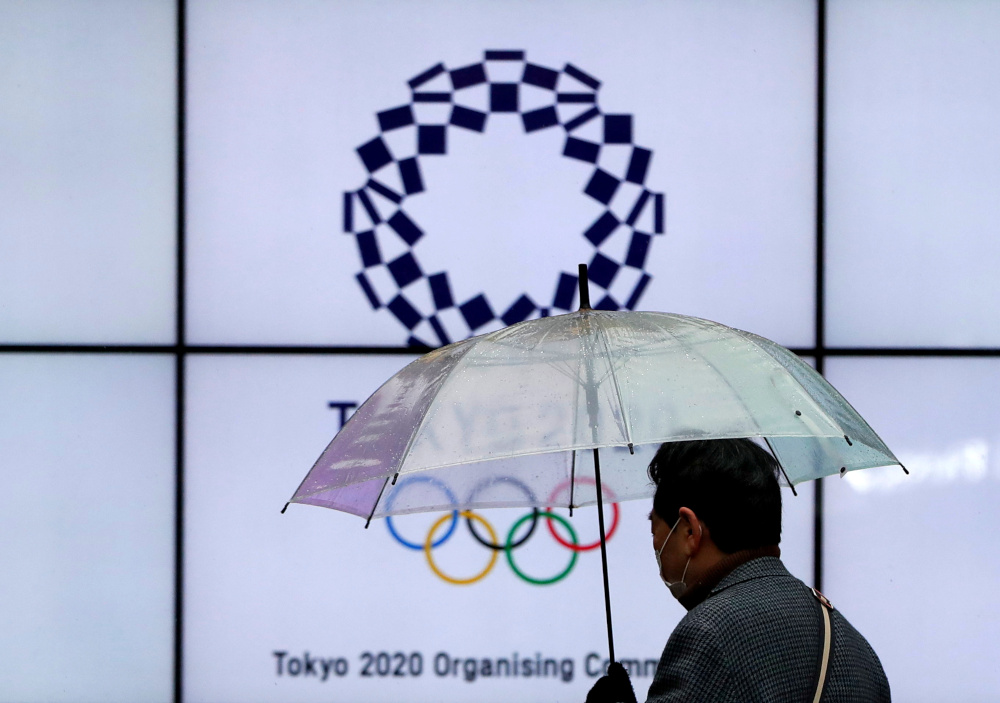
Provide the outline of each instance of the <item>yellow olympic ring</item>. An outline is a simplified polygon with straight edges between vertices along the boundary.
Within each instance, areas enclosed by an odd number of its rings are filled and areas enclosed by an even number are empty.
[[[464,579],[460,579],[449,576],[441,571],[434,562],[432,555],[432,545],[436,531],[447,520],[452,518],[452,513],[446,513],[433,524],[424,543],[423,550],[429,565],[432,570],[438,577],[447,582],[456,585],[467,585],[472,584],[484,578],[494,566],[499,555],[499,551],[491,549],[491,557],[486,567],[480,572],[471,577]],[[481,523],[487,531],[493,543],[497,543],[497,536],[491,525],[481,516],[471,511],[461,511],[461,516]]]

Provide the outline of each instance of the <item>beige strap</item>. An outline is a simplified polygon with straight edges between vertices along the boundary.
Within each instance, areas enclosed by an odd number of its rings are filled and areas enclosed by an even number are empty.
[[[821,605],[821,610],[824,622],[824,641],[820,672],[816,692],[812,703],[819,703],[822,697],[829,661],[831,646],[831,624],[829,610],[832,606],[829,601],[819,592],[815,589],[811,589]]]

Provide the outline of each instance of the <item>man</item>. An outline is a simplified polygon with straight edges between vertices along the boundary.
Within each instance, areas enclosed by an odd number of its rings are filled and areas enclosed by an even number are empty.
[[[654,553],[662,580],[688,612],[670,635],[649,690],[648,703],[723,701],[814,701],[821,685],[822,702],[890,701],[889,685],[877,656],[868,643],[830,603],[788,573],[778,556],[781,527],[781,497],[775,458],[749,439],[663,443],[647,470],[656,487],[650,519]],[[586,702],[636,701],[626,670],[616,663],[595,685]],[[830,628],[830,645],[824,658],[827,622]]]

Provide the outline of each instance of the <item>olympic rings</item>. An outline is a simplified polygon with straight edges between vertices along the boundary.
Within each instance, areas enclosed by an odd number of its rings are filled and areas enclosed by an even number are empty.
[[[395,491],[391,493],[386,503],[386,511],[390,510],[400,489],[407,485],[417,483],[428,483],[441,489],[445,494],[451,505],[456,505],[458,501],[448,486],[441,481],[433,477],[424,475],[418,475],[400,481]],[[386,524],[393,537],[404,546],[410,549],[418,551],[423,550],[423,545],[411,542],[400,536],[394,528],[390,516],[386,515]],[[442,544],[451,537],[458,523],[458,511],[454,510],[449,514],[452,518],[452,523],[446,533],[437,541],[430,546],[434,548]]]
[[[494,567],[500,551],[504,551],[507,562],[515,575],[527,583],[540,586],[553,584],[567,577],[575,566],[579,553],[599,547],[599,541],[581,546],[575,531],[569,521],[548,508],[543,511],[533,507],[530,513],[523,514],[511,527],[504,541],[500,542],[493,527],[485,518],[469,509],[446,512],[435,521],[421,545],[404,539],[396,530],[390,516],[386,516],[386,524],[393,538],[408,549],[423,551],[432,572],[444,581],[454,585],[469,585],[484,579]],[[560,545],[571,551],[570,561],[560,573],[548,578],[536,578],[527,574],[518,567],[514,560],[513,551],[526,543],[533,535],[540,516],[545,517],[550,533]],[[478,543],[491,551],[490,560],[481,571],[467,578],[454,577],[444,573],[434,560],[432,551],[452,537],[460,518],[464,518],[472,535]],[[443,492],[449,504],[454,506],[474,504],[477,495],[483,490],[497,483],[511,484],[522,492],[527,503],[533,503],[537,500],[531,488],[521,481],[511,476],[501,476],[485,479],[475,486],[464,503],[460,503],[449,487],[440,479],[426,475],[416,475],[402,479],[386,499],[386,511],[391,510],[400,490],[413,483],[429,484]],[[610,539],[616,530],[620,517],[618,504],[613,502],[613,519],[605,540]],[[569,481],[562,481],[551,493],[547,501],[552,504],[560,493],[569,486]],[[553,521],[561,523],[569,533],[568,541],[556,531]],[[514,540],[517,532],[529,519],[532,525],[520,539]],[[614,491],[604,486],[602,492],[609,501],[615,501]],[[474,526],[478,521],[488,533],[489,539],[483,538]],[[449,517],[452,522],[442,536],[435,537]],[[575,482],[594,485],[595,480],[587,478],[577,478]]]
[[[445,514],[438,519],[431,528],[423,546],[423,550],[429,565],[433,572],[440,578],[453,585],[469,585],[482,579],[491,571],[498,557],[498,551],[492,551],[488,564],[482,571],[468,578],[462,579],[452,577],[442,572],[435,563],[432,556],[432,541],[434,534],[443,522],[449,518],[450,514]],[[491,525],[482,517],[470,511],[462,511],[461,515],[470,521],[474,520],[482,523],[489,534],[492,541],[496,542],[497,536]],[[511,552],[507,551],[508,559]],[[451,529],[454,530],[454,521]]]
[[[525,543],[532,535],[537,525],[539,512],[536,507],[532,513],[532,522],[526,534],[519,540],[508,546],[498,544],[495,538],[490,542],[483,539],[476,531],[472,519],[467,518],[466,522],[472,536],[482,545],[492,550],[499,551],[506,549],[516,549]],[[534,503],[536,499],[533,491],[521,481],[509,476],[500,476],[484,480],[475,486],[468,497],[467,504],[472,504],[474,499],[483,488],[499,483],[508,483],[520,489],[529,503]]]
[[[532,515],[525,515],[513,524],[507,536],[505,554],[509,565],[516,575],[525,581],[537,585],[549,585],[557,582],[567,576],[573,568],[578,558],[578,550],[572,550],[570,561],[566,568],[555,576],[547,579],[536,579],[522,572],[515,563],[513,557],[513,551],[510,547],[511,541],[517,528]],[[554,519],[563,524],[569,532],[574,546],[578,543],[576,534],[569,521],[557,514],[546,510],[537,513],[543,515],[550,521]]]
[[[576,552],[592,550],[600,546],[600,539],[587,545],[578,545],[575,539],[570,543],[563,539],[557,532],[550,517],[546,520],[549,531],[559,544]],[[610,539],[617,529],[620,515],[619,507],[617,502],[612,502],[613,513],[611,525],[605,537],[605,542]],[[554,488],[547,501],[551,504],[562,490],[570,486],[570,480],[565,480]],[[576,477],[576,483],[596,486],[596,480],[584,477]],[[606,495],[609,500],[614,501],[616,497],[613,491],[602,483],[602,494]],[[546,513],[552,509],[547,508]]]

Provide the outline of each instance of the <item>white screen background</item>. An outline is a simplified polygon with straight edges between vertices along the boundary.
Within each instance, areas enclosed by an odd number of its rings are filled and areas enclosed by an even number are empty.
[[[354,149],[377,133],[375,113],[409,101],[408,79],[441,60],[450,68],[477,62],[485,49],[524,49],[530,61],[558,69],[566,60],[601,78],[601,108],[634,115],[635,142],[654,151],[648,185],[666,195],[666,234],[655,238],[646,268],[653,277],[639,307],[703,316],[766,335],[815,359],[911,469],[910,479],[872,475],[867,491],[839,479],[824,483],[823,589],[876,647],[898,700],[993,699],[1000,688],[992,667],[1000,642],[989,630],[998,565],[990,498],[995,476],[996,262],[992,116],[1000,99],[989,53],[1000,19],[990,3],[880,2],[830,2],[826,9],[826,111],[816,115],[816,6],[808,3],[353,3],[205,2],[186,5],[184,222],[177,221],[177,8],[172,2],[6,3],[0,9],[3,101],[0,182],[0,399],[3,498],[0,594],[0,700],[442,700],[524,698],[581,700],[589,684],[580,657],[605,650],[599,571],[589,553],[565,582],[546,591],[517,582],[502,561],[484,582],[464,590],[444,585],[377,525],[303,505],[277,512],[340,423],[329,401],[360,401],[405,361],[406,330],[384,310],[373,312],[352,276],[362,267],[352,236],[341,233],[341,196],[365,179]],[[552,137],[509,139],[501,127],[456,142],[430,169],[424,212],[435,228],[421,253],[498,296],[551,285],[552,269],[593,252],[579,237],[535,236],[528,229],[577,216],[587,171],[537,145]],[[624,506],[621,531],[609,542],[617,642],[621,656],[656,657],[681,611],[654,577],[642,502]],[[499,657],[522,649],[575,659],[574,682],[467,681],[433,675],[433,654]],[[800,486],[798,499],[785,494],[784,557],[792,572],[810,582],[813,569],[813,486]],[[416,682],[356,678],[361,651],[423,651],[425,676]],[[349,658],[350,675],[332,682],[275,674],[274,650]],[[825,319],[817,329],[816,119],[825,123]],[[543,225],[469,195],[472,185],[533,202]],[[459,545],[460,530],[446,566],[461,572],[484,557]],[[505,179],[476,173],[477,163],[508,158]],[[178,321],[177,263],[185,268],[184,317]],[[525,566],[548,569],[560,556],[541,553]],[[461,235],[474,225],[490,242],[477,246]],[[417,516],[400,528],[418,536],[428,523]],[[183,590],[175,594],[175,569],[183,569]]]

